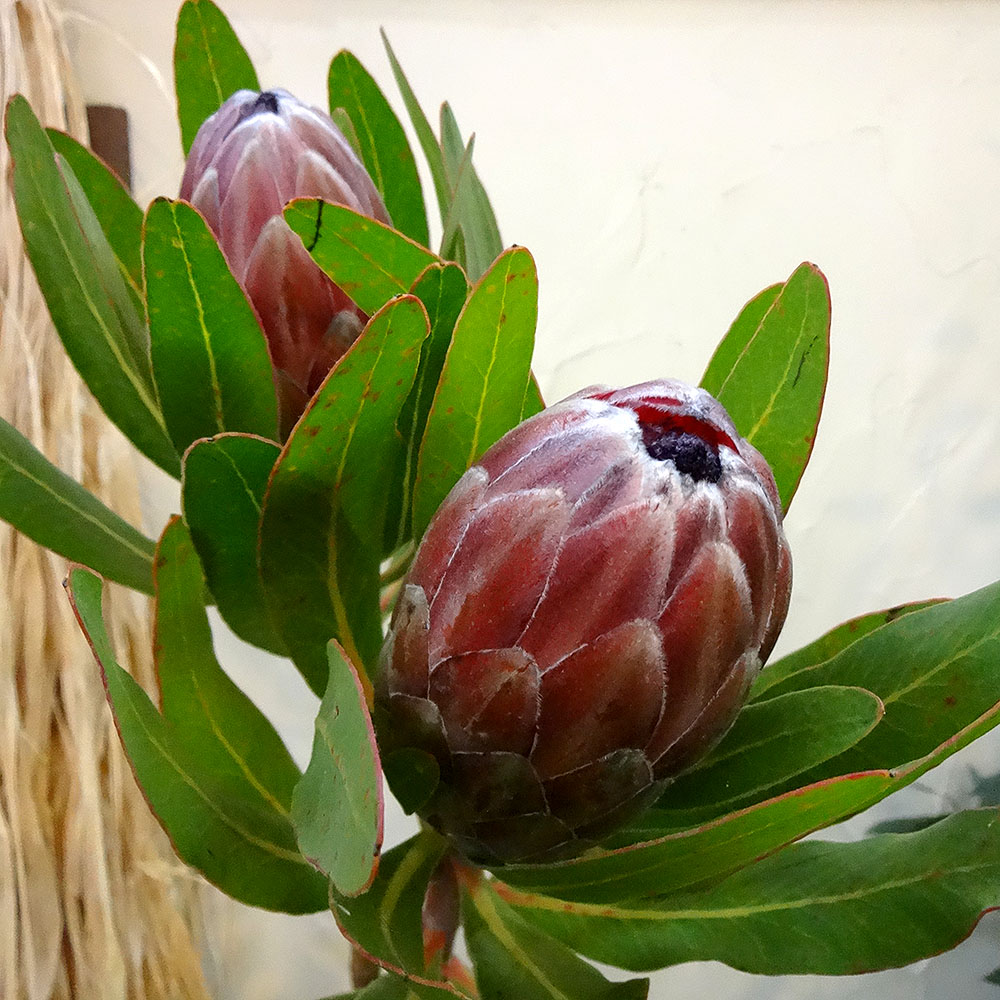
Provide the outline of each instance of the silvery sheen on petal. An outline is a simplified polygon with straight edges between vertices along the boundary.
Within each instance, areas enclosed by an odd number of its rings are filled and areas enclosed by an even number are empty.
[[[714,746],[730,726],[784,622],[790,596],[791,564],[774,477],[762,455],[740,435],[720,403],[703,390],[667,378],[623,389],[588,388],[554,405],[504,435],[458,482],[432,520],[406,579],[382,653],[378,692],[388,748],[412,747],[435,756],[442,780],[420,813],[469,859],[483,865],[553,861],[584,851],[653,802],[670,780]]]
[[[392,224],[373,182],[338,128],[326,113],[302,103],[282,89],[259,92],[241,90],[231,96],[199,129],[187,159],[179,196],[200,210],[215,234],[231,268],[255,308],[266,336],[275,372],[284,433],[288,431],[327,373],[356,339],[368,317],[321,271],[281,216],[284,204],[296,197],[320,197],[387,224]]]

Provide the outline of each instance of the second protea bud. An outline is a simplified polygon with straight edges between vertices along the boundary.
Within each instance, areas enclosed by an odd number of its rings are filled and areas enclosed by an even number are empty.
[[[774,478],[765,460],[736,430],[724,408],[706,392],[675,381],[662,380],[620,390],[589,389],[545,410],[507,434],[457,484],[432,520],[405,584],[383,652],[382,697],[389,741],[433,753],[441,772],[440,784],[420,813],[473,861],[485,864],[546,861],[580,852],[648,805],[671,778],[708,750],[730,726],[783,623],[790,595],[791,565]]]
[[[259,92],[243,90],[232,95],[199,129],[187,161],[179,195],[199,209],[216,235],[232,271],[254,305],[266,335],[275,371],[283,424],[286,433],[333,364],[347,351],[362,329],[367,316],[317,266],[281,216],[284,205],[295,197],[319,197],[390,225],[390,218],[372,181],[341,132],[325,113],[302,103],[282,89]]]

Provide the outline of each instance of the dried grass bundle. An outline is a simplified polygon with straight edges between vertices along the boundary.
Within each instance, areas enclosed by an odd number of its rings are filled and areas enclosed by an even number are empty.
[[[0,523],[0,997],[11,1000],[50,998],[196,998],[206,996],[193,932],[198,910],[196,885],[174,854],[138,791],[118,742],[93,661],[61,588],[66,564]],[[135,524],[140,522],[137,478],[131,450],[94,404],[59,345],[23,250],[10,190],[8,150],[0,146],[0,411],[54,461]],[[85,136],[84,110],[72,86],[58,25],[46,0],[0,0],[0,88],[4,103],[13,91],[23,91],[43,122]],[[109,626],[120,657],[147,688],[152,682],[149,602],[120,588],[109,588],[107,604]]]

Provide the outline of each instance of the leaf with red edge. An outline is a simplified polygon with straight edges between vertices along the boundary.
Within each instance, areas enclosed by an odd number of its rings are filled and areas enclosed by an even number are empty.
[[[328,677],[326,642],[336,637],[360,672],[372,672],[382,643],[379,597],[379,567],[389,485],[402,444],[395,423],[415,377],[428,323],[426,310],[416,297],[402,295],[373,316],[357,341],[328,375],[285,444],[272,473],[265,498],[260,534],[260,565],[266,600],[293,660],[315,692],[324,691]]]
[[[825,393],[829,358],[830,300],[826,280],[815,264],[802,263],[782,286],[766,289],[746,306],[718,348],[702,379],[702,386],[724,404],[741,434],[763,454],[772,467],[784,510],[788,508],[812,451]]]
[[[378,747],[358,672],[336,642],[328,643],[329,679],[315,722],[315,732],[310,763],[296,787],[292,801],[291,816],[302,853],[329,878],[340,894],[351,897],[365,891],[376,876],[383,835],[384,807]]]
[[[219,108],[230,95],[241,89],[259,90],[258,79],[250,58],[223,12],[210,0],[186,0],[179,12],[173,57],[179,123],[181,131],[183,150],[187,154],[202,123]]]
[[[89,149],[67,134],[52,128],[46,128],[46,133],[56,152],[68,163],[81,186],[103,230],[126,279],[138,297],[142,294],[141,238],[143,213],[119,177]]]
[[[461,988],[429,973],[425,965],[422,911],[428,882],[448,848],[447,842],[426,828],[419,834],[383,856],[374,882],[367,892],[357,898],[346,898],[334,892],[332,896],[332,911],[342,932],[366,957],[387,971],[406,978],[411,991],[421,998],[442,998],[468,995]]]
[[[864,740],[805,775],[811,780],[868,768],[898,768],[958,741],[962,746],[1000,723],[1000,581],[967,595],[910,613],[878,628],[820,664],[791,674],[770,689],[769,696],[829,684],[852,684],[865,687],[880,697],[885,705],[885,717]]]
[[[852,975],[909,964],[950,949],[966,938],[984,913],[1000,904],[1000,827],[996,810],[957,813],[917,833],[883,835],[852,843],[808,842],[794,845],[706,891],[647,901],[630,901],[619,906],[570,904],[544,899],[520,900],[524,919],[591,958],[633,970],[649,970],[688,961],[718,960],[746,972],[767,975],[807,974]]]
[[[197,441],[185,452],[182,481],[182,500],[184,515],[220,614],[236,635],[248,642],[280,655],[285,655],[285,648],[270,619],[258,568],[257,539],[264,496],[269,476],[281,450],[275,442],[259,437],[236,433],[227,433]]]
[[[400,454],[399,470],[391,491],[387,524],[386,552],[391,551],[411,538],[412,524],[410,504],[417,471],[418,455],[428,416],[454,330],[455,323],[469,292],[466,278],[459,265],[439,263],[428,266],[415,281],[410,291],[423,302],[428,314],[430,331],[421,349],[420,363],[415,381],[397,422],[404,446]]]
[[[231,271],[211,229],[199,212],[184,202],[157,197],[146,212],[142,248],[153,373],[168,432],[181,455],[195,440],[228,431],[245,432],[276,440],[278,435],[278,411],[268,346],[254,310]]]
[[[835,627],[817,639],[796,651],[768,664],[755,680],[748,700],[754,701],[772,697],[777,693],[773,689],[780,685],[792,684],[791,677],[808,671],[831,658],[875,629],[891,623],[902,616],[942,602],[942,599],[911,603],[855,617]]]
[[[467,879],[463,907],[467,945],[473,960],[481,1000],[507,1000],[511,997],[527,1000],[646,1000],[650,981],[637,979],[621,982],[612,982],[577,955],[575,945],[557,940],[526,921],[522,913],[504,901],[486,879]]]
[[[5,132],[13,163],[13,192],[27,252],[57,330],[69,357],[108,416],[145,455],[173,476],[179,474],[180,462],[171,442],[154,392],[148,353],[148,333],[114,252],[81,186],[68,163],[57,154],[26,100],[17,94],[7,105]]]
[[[421,443],[413,501],[414,536],[421,536],[435,511],[460,476],[496,441],[520,421],[530,375],[537,311],[538,282],[534,262],[528,250],[516,247],[504,252],[474,287],[456,323]]]
[[[697,826],[677,831],[668,816],[653,808],[600,847],[578,858],[549,865],[510,865],[497,870],[497,875],[509,885],[526,892],[581,902],[610,902],[647,895],[672,893],[698,884],[716,881],[799,838],[872,805],[904,783],[881,770],[834,779],[791,792]]]
[[[971,594],[906,615],[877,629],[811,670],[789,676],[788,685],[805,689],[826,684],[856,685],[877,694],[885,706],[885,716],[860,742],[799,777],[795,784],[809,784],[707,823],[679,831],[668,813],[653,809],[609,840],[601,850],[544,869],[510,866],[502,870],[502,879],[518,887],[568,899],[591,901],[622,899],[645,894],[668,893],[725,876],[809,833],[860,811],[915,780],[1000,722],[1000,582]]]
[[[373,313],[380,309],[394,296],[407,292],[418,277],[427,267],[440,261],[437,255],[396,230],[345,207],[309,197],[292,200],[285,210],[284,217],[289,226],[299,237],[319,267],[367,313]]]
[[[419,244],[427,245],[429,238],[427,220],[421,185],[414,156],[402,126],[375,80],[352,53],[342,49],[332,60],[328,74],[328,88],[330,109],[342,108],[348,115],[356,135],[361,158],[375,184],[396,227]]]
[[[540,412],[546,407],[536,378],[532,372],[529,378],[525,392],[525,398],[522,406],[521,419],[523,421]]]
[[[103,620],[100,578],[78,567],[69,575],[69,590],[74,609],[101,666],[119,733],[137,780],[180,857],[225,892],[246,904],[293,913],[314,912],[326,905],[327,882],[311,868],[298,850],[289,814],[292,791],[300,773],[270,723],[226,675],[215,660],[203,602],[204,580],[182,523],[177,518],[168,524],[157,553],[157,667],[162,689],[162,715],[143,689],[117,664]]]
[[[679,776],[667,788],[656,804],[658,815],[670,820],[679,828],[694,826],[773,796],[775,790],[787,788],[797,776],[851,748],[875,728],[885,712],[879,697],[859,687],[820,687],[787,694],[745,707],[719,745]]]

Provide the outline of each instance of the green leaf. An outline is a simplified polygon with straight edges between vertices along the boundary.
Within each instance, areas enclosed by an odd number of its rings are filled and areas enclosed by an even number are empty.
[[[475,966],[476,979],[481,1000],[626,1000],[643,1000],[648,996],[649,980],[637,980],[614,983],[608,980],[596,969],[579,958],[575,951],[528,923],[516,910],[501,899],[486,880],[480,878],[475,886],[468,886],[464,898],[463,912],[467,945]]]
[[[475,286],[457,322],[427,422],[419,457],[413,504],[414,536],[420,538],[436,509],[460,476],[486,449],[520,421],[529,376],[537,311],[538,282],[531,254],[521,247],[506,251]]]
[[[391,790],[406,814],[414,813],[429,801],[440,780],[440,768],[436,758],[431,754],[417,748],[406,747],[389,751],[383,761],[384,773]]]
[[[452,200],[445,222],[446,231],[448,219],[454,219],[456,227],[462,230],[465,247],[465,266],[471,280],[478,280],[503,251],[503,243],[491,204],[471,160],[473,137],[465,144],[450,106],[445,102],[441,108],[441,147]]]
[[[529,378],[526,388],[524,401],[522,406],[521,421],[526,420],[545,409],[545,404],[536,378],[532,372]]]
[[[367,892],[357,898],[346,898],[332,892],[332,912],[344,936],[379,966],[407,980],[409,987],[417,997],[440,998],[464,995],[454,986],[432,976],[425,966],[421,912],[428,883],[432,874],[448,848],[447,842],[430,830],[425,830],[383,856],[374,882]]]
[[[859,812],[926,773],[1000,722],[1000,582],[967,596],[908,614],[868,634],[831,659],[789,678],[788,684],[802,690],[823,685],[856,685],[874,692],[886,706],[883,720],[856,745],[796,779],[807,787],[791,789],[766,801],[688,830],[676,830],[668,815],[654,808],[613,839],[614,846],[590,852],[586,857],[537,870],[512,866],[503,869],[504,880],[520,888],[563,898],[595,902],[653,893],[665,894],[724,876],[814,830]]]
[[[222,11],[209,0],[186,0],[179,13],[174,51],[175,86],[183,150],[187,154],[202,123],[210,116],[236,91],[246,89],[256,91],[260,89],[256,72],[249,57]]]
[[[383,836],[382,776],[373,725],[365,703],[365,693],[356,669],[335,641],[328,644],[329,680],[315,722],[315,732],[310,762],[294,793],[291,811],[300,849],[313,865],[325,873],[341,896],[354,896],[365,891],[375,878]]]
[[[950,949],[966,938],[984,912],[995,907],[1000,896],[1000,827],[995,810],[958,813],[920,832],[880,836],[853,843],[808,842],[791,847],[743,871],[709,891],[649,902],[635,901],[616,907],[550,902],[543,908],[522,911],[528,920],[592,958],[639,971],[695,960],[715,960],[747,972],[768,975],[805,974],[852,975],[905,965]]]
[[[105,290],[122,329],[124,346],[129,353],[131,363],[149,388],[153,385],[149,354],[149,336],[142,311],[143,307],[142,296],[138,294],[124,275],[104,232],[82,187],[64,158],[56,153],[56,164],[62,176],[74,211],[84,237],[93,251],[93,263],[102,286]]]
[[[424,433],[428,416],[457,319],[469,293],[468,283],[460,267],[454,264],[437,263],[429,266],[414,283],[410,292],[421,300],[428,314],[430,332],[422,347],[420,363],[415,381],[397,423],[403,442],[399,470],[390,493],[390,505],[387,517],[387,552],[405,543],[410,537],[412,529],[411,505],[420,446]]]
[[[182,453],[194,440],[227,431],[245,432],[273,439],[277,437],[277,407],[271,363],[265,338],[252,308],[230,270],[215,239],[202,216],[189,205],[160,198],[151,204],[145,219],[143,253],[153,368],[166,424],[177,451]]]
[[[324,381],[286,443],[270,480],[261,527],[261,571],[269,607],[290,653],[312,689],[320,693],[327,681],[326,643],[336,637],[359,670],[372,671],[382,640],[379,600],[379,566],[387,501],[385,482],[394,469],[401,443],[395,424],[414,380],[428,321],[423,305],[411,295],[394,300],[373,317],[359,338]]]
[[[423,195],[414,157],[402,126],[378,85],[353,54],[343,49],[332,61],[328,75],[329,107],[346,109],[354,126],[364,164],[381,195],[394,225],[402,232],[425,247],[429,240],[426,212]]]
[[[746,303],[715,350],[701,381],[701,386],[713,394],[717,393],[738,363],[747,346],[754,338],[767,314],[784,288],[784,283],[777,283],[766,288]]]
[[[179,474],[180,464],[166,431],[153,388],[144,343],[145,329],[133,309],[134,303],[106,238],[67,162],[58,160],[54,148],[24,98],[16,95],[7,107],[6,135],[14,162],[14,197],[27,251],[56,328],[69,357],[108,416],[145,455],[172,475]]]
[[[452,168],[453,179],[449,177],[450,199],[447,215],[444,219],[440,253],[443,258],[456,262],[465,270],[469,271],[465,232],[461,222],[462,209],[468,202],[468,188],[475,137],[471,136],[458,161]],[[481,272],[474,277],[481,276]]]
[[[668,820],[660,824],[660,810],[653,809],[623,831],[620,837],[625,846],[598,848],[577,859],[543,866],[507,866],[497,871],[506,883],[526,892],[585,902],[610,902],[647,895],[673,893],[691,886],[716,881],[799,838],[868,807],[907,782],[907,778],[883,771],[863,773],[830,780],[791,792],[689,829],[676,831]]]
[[[956,749],[1000,723],[1000,582],[954,600],[939,603],[900,617],[857,640],[831,659],[791,674],[770,689],[769,695],[830,684],[858,685],[875,692],[885,704],[885,718],[864,740],[809,774],[809,778],[873,767],[894,768],[923,758],[945,743]]]
[[[868,834],[897,833],[910,833],[924,829],[945,818],[947,814],[939,814],[934,816],[904,817],[886,820],[872,825],[868,830]]]
[[[352,120],[344,107],[331,108],[330,117],[346,139],[359,160],[363,160],[363,156],[360,141]]]
[[[222,616],[235,634],[246,641],[280,655],[287,655],[283,641],[271,623],[259,571],[257,541],[264,497],[270,473],[280,453],[279,445],[263,438],[236,434],[226,434],[195,442],[185,455],[182,483],[183,510],[211,592]]]
[[[362,989],[328,998],[328,1000],[409,1000],[416,995],[411,990],[405,978],[384,974]]]
[[[830,301],[826,280],[814,264],[802,263],[776,293],[773,287],[762,292],[745,307],[711,360],[701,385],[725,406],[741,434],[760,451],[771,465],[783,507],[787,510],[811,454],[824,398],[829,358]]]
[[[109,579],[146,593],[152,593],[152,567],[154,543],[122,519],[82,486],[55,466],[10,424],[0,419],[0,517],[41,545],[71,560],[85,564]]]
[[[73,569],[69,577],[71,601],[104,673],[105,685],[121,738],[139,784],[180,857],[226,893],[247,904],[293,913],[314,912],[326,905],[327,883],[298,852],[289,816],[292,789],[300,774],[268,721],[222,671],[212,654],[210,633],[202,601],[202,578],[181,521],[175,519],[166,528],[157,557],[157,667],[163,702],[162,715],[137,683],[117,664],[102,619],[100,578],[85,570]]]
[[[285,210],[285,219],[321,269],[365,312],[373,314],[395,296],[407,292],[426,267],[440,260],[433,253],[395,230],[344,207],[314,199],[295,199]]]
[[[484,188],[471,164],[472,141],[465,143],[449,106],[444,104],[441,110],[441,138],[439,142],[408,81],[383,29],[382,37],[397,84],[430,170],[445,232],[442,247],[447,246],[453,259],[465,265],[472,279],[477,280],[500,254],[503,248],[495,217]]]
[[[415,95],[389,42],[384,29],[379,29],[395,79],[430,171],[443,224],[446,219],[451,201],[451,197],[442,150],[427,118],[420,106]]]
[[[158,545],[156,557],[156,667],[162,695],[162,713],[175,732],[217,778],[224,776],[232,789],[281,814],[287,820],[293,790],[301,775],[271,723],[229,678],[216,661],[203,595],[205,580],[185,523],[175,516],[168,523]]]
[[[940,603],[939,599],[896,606],[886,610],[870,613],[848,620],[802,648],[768,665],[757,677],[752,687],[750,697],[753,701],[773,696],[772,690],[787,680],[803,671],[807,671],[831,658],[851,644],[876,629],[912,612]]]
[[[869,691],[855,687],[824,687],[789,693],[767,701],[745,707],[721,743],[671,784],[657,803],[658,816],[680,828],[692,826],[766,798],[768,792],[855,745],[874,728],[885,712],[880,700]]]
[[[80,184],[103,230],[126,279],[137,296],[141,296],[142,284],[141,241],[143,213],[117,175],[90,150],[65,133],[48,127],[46,133],[55,150],[69,165]]]

